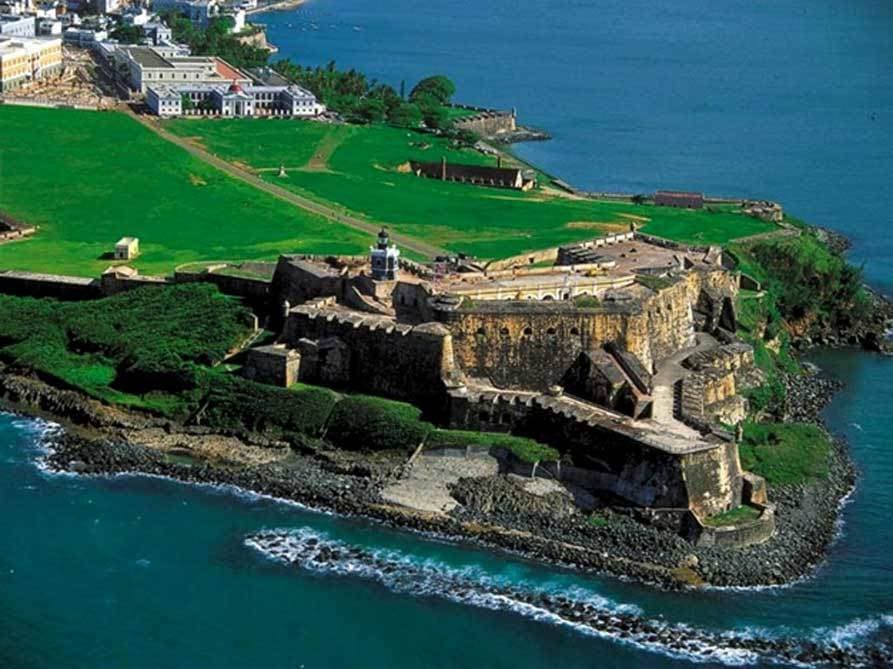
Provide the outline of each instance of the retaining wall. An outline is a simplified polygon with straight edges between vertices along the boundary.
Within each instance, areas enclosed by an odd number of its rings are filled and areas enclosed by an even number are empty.
[[[63,300],[80,300],[95,299],[101,296],[100,281],[93,279],[58,275],[13,271],[0,272],[0,293],[22,296],[42,298],[53,298]]]

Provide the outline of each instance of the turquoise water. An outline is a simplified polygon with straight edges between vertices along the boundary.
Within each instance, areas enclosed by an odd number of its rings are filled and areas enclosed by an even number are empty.
[[[832,428],[848,437],[862,474],[857,492],[843,512],[843,533],[817,577],[787,589],[668,594],[610,579],[592,578],[236,493],[142,477],[88,478],[43,473],[35,464],[45,425],[0,414],[0,667],[240,667],[512,667],[665,667],[690,663],[509,611],[449,602],[436,584],[379,583],[361,573],[334,575],[278,566],[244,544],[246,534],[280,527],[364,547],[416,565],[421,563],[483,586],[493,580],[540,591],[569,593],[599,605],[702,628],[866,642],[872,634],[889,636],[893,608],[892,539],[888,521],[893,502],[893,456],[887,431],[893,390],[893,360],[848,351],[817,354],[816,362],[848,383],[827,413]],[[374,5],[356,0],[313,0],[298,12],[265,16],[273,43],[307,63],[334,59],[396,84],[438,70],[452,75],[469,100],[496,106],[518,106],[525,120],[555,132],[555,141],[519,147],[522,154],[584,187],[629,190],[674,186],[778,198],[803,218],[843,230],[856,239],[855,253],[876,285],[892,289],[889,175],[893,166],[893,40],[889,40],[893,10],[886,3],[777,2],[678,2],[659,10],[647,3],[547,0],[532,6],[465,0],[425,8],[405,0]]]
[[[893,473],[881,421],[866,392],[891,384],[893,361],[831,352],[818,360],[829,369],[846,373],[852,383],[833,406],[829,418],[852,438],[854,453],[864,472],[863,484],[845,512],[846,528],[818,577],[787,589],[670,594],[610,579],[586,577],[464,547],[318,513],[231,490],[191,486],[149,477],[88,478],[47,473],[38,467],[45,424],[0,414],[0,521],[4,530],[0,544],[0,667],[177,667],[181,666],[368,667],[590,667],[596,657],[600,667],[665,666],[686,662],[531,618],[513,609],[496,611],[447,601],[435,582],[407,595],[408,585],[380,584],[363,576],[319,574],[273,563],[244,544],[245,535],[263,529],[290,529],[370,549],[394,559],[462,575],[470,584],[507,583],[593,602],[600,606],[707,629],[727,629],[819,639],[831,636],[853,643],[864,643],[874,634],[888,635],[893,605],[889,558],[893,545],[886,523],[891,501],[886,483]]]

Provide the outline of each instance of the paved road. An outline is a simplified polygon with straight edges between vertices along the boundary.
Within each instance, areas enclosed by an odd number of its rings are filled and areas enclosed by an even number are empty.
[[[340,212],[333,208],[298,195],[291,191],[263,180],[250,171],[242,169],[226,161],[185,139],[167,132],[156,122],[148,117],[137,114],[128,108],[127,112],[137,121],[166,140],[179,146],[194,156],[235,178],[304,210],[321,216],[325,218],[367,233],[371,236],[377,235],[381,225]],[[428,258],[448,254],[446,250],[392,231],[390,235],[392,241],[405,249],[411,250]]]

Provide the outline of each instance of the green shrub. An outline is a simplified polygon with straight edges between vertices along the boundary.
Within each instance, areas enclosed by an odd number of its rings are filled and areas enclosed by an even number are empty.
[[[704,524],[713,527],[718,527],[738,525],[754,521],[760,517],[760,511],[756,508],[751,506],[743,505],[704,519]]]
[[[438,429],[431,432],[426,441],[426,448],[432,449],[443,448],[504,448],[508,450],[521,460],[530,463],[541,461],[554,461],[560,458],[558,451],[532,439],[501,433],[449,430]]]
[[[19,367],[29,369],[107,401],[156,410],[160,407],[184,409],[181,401],[171,401],[170,393],[190,393],[198,387],[194,365],[216,364],[249,334],[250,313],[238,302],[221,294],[213,285],[196,283],[173,286],[154,286],[141,288],[107,298],[78,302],[58,302],[54,300],[0,296],[0,359]],[[163,400],[146,395],[162,392]]]
[[[817,426],[809,424],[787,423],[757,423],[749,422],[744,425],[744,438],[739,447],[741,462],[744,468],[765,478],[769,485],[786,485],[803,483],[827,477],[831,444],[829,436]]]
[[[582,295],[574,298],[574,302],[577,308],[596,308],[600,306],[600,302],[598,298],[594,296],[588,295]]]
[[[666,278],[662,277],[645,274],[638,274],[636,277],[636,281],[640,284],[656,292],[658,292],[671,286],[672,282]]]
[[[271,433],[279,435],[299,434],[314,437],[320,434],[336,402],[336,396],[332,391],[322,388],[304,386],[293,390],[256,383],[240,377],[212,374],[208,382],[209,390],[205,400],[206,405],[201,417],[202,423],[218,429]]]
[[[433,428],[431,424],[421,420],[421,411],[412,405],[376,397],[358,395],[345,398],[334,407],[325,437],[337,447],[348,450],[357,450],[412,449],[419,445]]]

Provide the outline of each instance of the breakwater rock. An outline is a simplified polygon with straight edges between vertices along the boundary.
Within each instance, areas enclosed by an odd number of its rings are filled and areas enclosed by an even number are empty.
[[[496,610],[505,610],[549,623],[567,626],[603,637],[615,639],[655,653],[692,660],[730,664],[773,662],[795,663],[804,666],[877,666],[893,661],[891,649],[881,643],[842,643],[819,638],[784,637],[760,632],[729,632],[699,628],[646,618],[635,607],[618,605],[600,596],[576,590],[548,589],[535,584],[502,581],[473,570],[455,568],[440,562],[423,561],[398,551],[369,549],[333,540],[309,527],[296,530],[274,530],[251,534],[244,539],[245,544],[277,563],[317,573],[373,580],[396,592],[443,599],[458,603]]]

